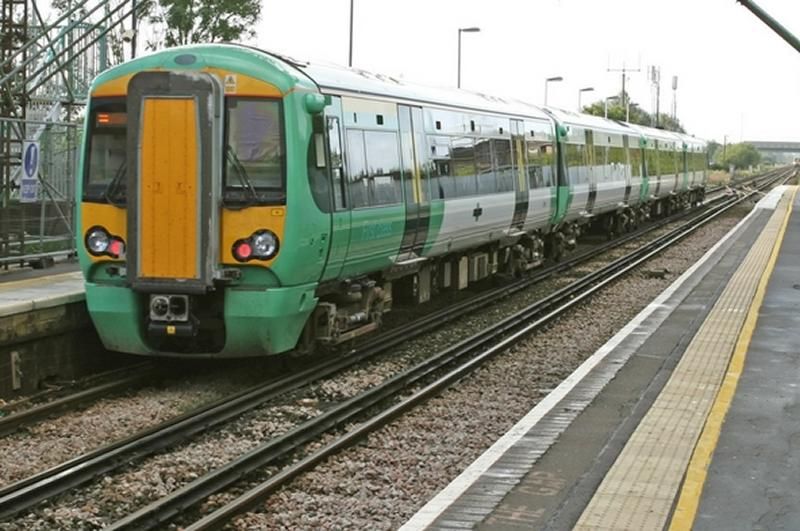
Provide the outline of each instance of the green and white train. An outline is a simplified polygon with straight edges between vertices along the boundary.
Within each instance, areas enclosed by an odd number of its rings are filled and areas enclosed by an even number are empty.
[[[444,290],[461,289],[496,274],[518,274],[564,254],[587,229],[613,234],[631,229],[646,218],[694,205],[703,200],[706,181],[706,143],[687,136],[466,91],[428,88],[360,70],[306,63],[240,45],[197,45],[166,50],[125,63],[100,75],[92,85],[80,168],[79,251],[89,309],[103,343],[111,350],[148,355],[205,356],[258,356],[339,343],[380,327],[382,315],[398,302],[423,303]]]

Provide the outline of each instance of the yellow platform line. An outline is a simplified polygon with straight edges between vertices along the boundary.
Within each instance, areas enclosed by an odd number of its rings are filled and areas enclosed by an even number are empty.
[[[743,370],[746,357],[765,295],[769,280],[775,267],[791,214],[793,205],[797,191],[795,187],[770,257],[758,284],[756,292],[738,338],[731,361],[690,461],[669,530],[674,531],[691,530],[695,519],[710,464],[719,439],[723,423],[734,397],[738,382]]]

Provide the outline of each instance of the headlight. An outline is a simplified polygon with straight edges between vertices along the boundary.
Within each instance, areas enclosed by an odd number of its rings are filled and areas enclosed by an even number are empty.
[[[124,258],[125,252],[125,243],[123,239],[117,236],[111,235],[103,226],[94,226],[87,231],[85,237],[85,244],[88,252],[94,256],[109,256],[113,258]]]
[[[263,259],[268,259],[272,257],[276,254],[278,246],[278,240],[275,234],[270,231],[261,231],[254,234],[251,238],[253,254],[257,257]]]
[[[250,237],[237,240],[232,247],[232,253],[235,259],[240,262],[245,262],[253,259],[264,260],[270,260],[277,254],[280,244],[278,237],[271,231],[263,229],[253,233]]]
[[[90,253],[97,256],[105,254],[108,249],[109,243],[111,238],[108,232],[101,227],[92,227],[87,233],[85,238],[86,246]]]

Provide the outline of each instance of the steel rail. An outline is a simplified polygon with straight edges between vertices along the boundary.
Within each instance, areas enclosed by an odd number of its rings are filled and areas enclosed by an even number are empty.
[[[450,347],[410,369],[326,411],[285,434],[263,444],[231,462],[201,477],[106,528],[110,530],[150,529],[161,526],[201,501],[240,480],[265,465],[288,459],[303,446],[327,431],[359,420],[366,411],[402,394],[412,386],[421,384],[449,365],[460,364],[455,369],[371,419],[365,421],[349,432],[226,505],[185,529],[218,529],[236,515],[251,507],[299,474],[375,429],[383,426],[398,415],[463,377],[482,363],[622,276],[756,193],[752,191],[743,197],[734,198],[663,236],[591,273],[494,325]]]

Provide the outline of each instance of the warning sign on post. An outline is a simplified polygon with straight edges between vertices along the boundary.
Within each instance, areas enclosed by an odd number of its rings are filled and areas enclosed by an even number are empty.
[[[40,155],[39,143],[34,141],[26,141],[23,143],[22,174],[20,194],[20,202],[25,203],[37,202],[38,194],[39,183],[38,178]]]

